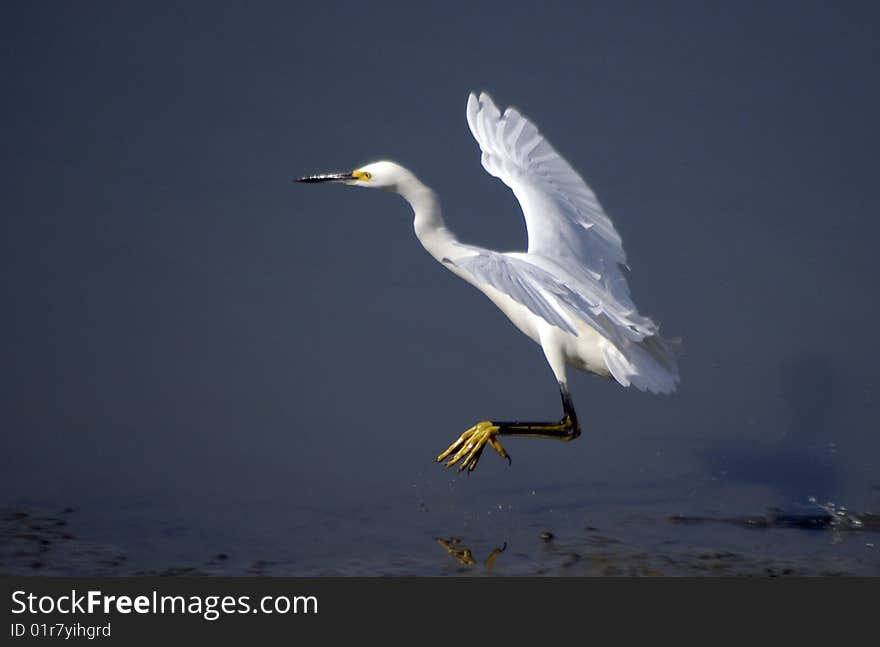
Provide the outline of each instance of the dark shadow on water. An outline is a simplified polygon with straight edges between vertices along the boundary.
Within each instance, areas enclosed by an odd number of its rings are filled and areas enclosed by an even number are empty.
[[[780,366],[778,396],[785,404],[788,414],[787,430],[781,436],[772,429],[763,430],[769,440],[765,443],[750,436],[751,444],[740,437],[727,437],[715,446],[706,456],[709,469],[715,474],[723,474],[726,481],[765,486],[777,491],[787,505],[805,502],[809,497],[817,497],[822,500],[835,499],[840,479],[832,459],[834,448],[834,435],[830,420],[835,404],[835,386],[834,369],[827,357],[820,356],[795,358]]]
[[[766,515],[752,515],[732,517],[709,517],[678,515],[670,517],[670,521],[677,524],[726,524],[748,529],[760,530],[777,529],[792,529],[843,532],[863,531],[880,532],[880,515],[868,513],[850,513],[844,509],[830,508],[815,514],[793,514],[771,509]]]

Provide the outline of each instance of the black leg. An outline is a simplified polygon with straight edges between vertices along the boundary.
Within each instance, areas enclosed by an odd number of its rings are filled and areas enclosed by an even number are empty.
[[[487,443],[502,457],[510,461],[510,457],[498,441],[496,436],[503,435],[548,438],[569,441],[579,437],[581,431],[570,394],[565,384],[559,384],[563,407],[563,417],[557,422],[511,422],[483,421],[476,424],[461,435],[458,440],[437,457],[438,462],[450,457],[446,464],[449,468],[460,461],[459,471],[466,469],[473,471]]]
[[[563,417],[557,422],[492,422],[499,427],[498,434],[502,435],[521,436],[556,439],[570,441],[580,436],[581,431],[571,397],[566,384],[560,384],[560,391],[563,407]]]

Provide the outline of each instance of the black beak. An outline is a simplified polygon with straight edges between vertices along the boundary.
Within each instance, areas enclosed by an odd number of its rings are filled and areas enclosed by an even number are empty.
[[[306,176],[294,179],[295,182],[310,183],[342,182],[356,179],[351,172],[346,173],[338,173],[322,174]]]

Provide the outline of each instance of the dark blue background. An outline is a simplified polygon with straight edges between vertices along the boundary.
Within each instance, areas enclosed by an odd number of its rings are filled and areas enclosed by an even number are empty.
[[[296,544],[294,563],[311,568],[317,546],[373,555],[412,552],[404,536],[416,523],[427,536],[481,521],[477,533],[494,534],[486,510],[521,510],[522,518],[570,505],[577,525],[594,510],[622,510],[654,501],[651,514],[751,512],[806,504],[809,495],[865,510],[878,505],[878,212],[878,13],[871,3],[487,3],[131,4],[6,2],[2,11],[2,192],[2,435],[0,439],[0,502],[77,507],[94,537],[128,546],[157,565],[197,553],[204,542],[255,554]],[[484,173],[463,115],[470,90],[483,90],[526,113],[592,185],[622,234],[633,270],[630,285],[639,308],[684,342],[681,391],[671,397],[649,396],[585,374],[572,376],[572,390],[586,433],[575,444],[509,440],[513,468],[488,453],[471,479],[456,479],[431,460],[476,419],[556,417],[556,385],[539,349],[514,329],[487,299],[435,263],[416,242],[405,202],[378,192],[292,185],[289,178],[391,158],[411,168],[440,194],[449,226],[464,240],[503,250],[525,247],[525,227],[512,193]]]

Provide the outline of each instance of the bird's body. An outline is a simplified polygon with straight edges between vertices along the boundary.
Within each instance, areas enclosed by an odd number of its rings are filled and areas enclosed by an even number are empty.
[[[572,321],[576,334],[553,325],[508,294],[464,268],[471,258],[502,257],[502,262],[535,267],[557,277],[562,281],[574,282],[574,278],[562,267],[550,260],[535,254],[512,252],[500,253],[473,245],[461,243],[445,225],[436,193],[411,174],[400,194],[413,206],[415,234],[427,251],[452,272],[481,291],[502,311],[521,332],[543,347],[558,380],[565,381],[564,364],[603,376],[611,376],[601,353],[606,340],[592,327],[579,320]]]
[[[306,182],[334,181],[389,190],[400,194],[413,208],[415,234],[428,252],[440,263],[485,294],[526,335],[540,345],[560,387],[565,415],[559,422],[480,422],[466,432],[437,459],[449,458],[448,466],[461,461],[460,469],[473,470],[486,443],[504,457],[509,458],[497,440],[497,435],[524,435],[571,440],[581,434],[567,386],[566,366],[617,380],[622,385],[664,394],[673,391],[679,378],[675,360],[653,321],[637,312],[621,269],[626,261],[621,239],[590,188],[525,117],[509,107],[502,115],[487,94],[468,98],[467,121],[481,148],[483,167],[510,187],[523,207],[529,238],[528,251],[503,253],[460,242],[445,225],[437,195],[410,171],[388,160],[361,167],[351,173],[300,178]]]

